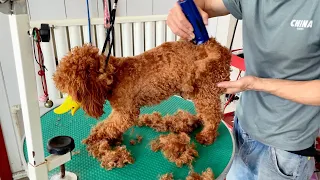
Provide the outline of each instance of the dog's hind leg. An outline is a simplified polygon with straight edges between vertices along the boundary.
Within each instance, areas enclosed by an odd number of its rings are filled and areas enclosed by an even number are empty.
[[[196,108],[197,114],[197,115],[202,122],[203,125],[203,129],[196,136],[197,141],[202,144],[207,145],[209,145],[213,143],[218,135],[218,128],[220,123],[223,116],[223,114],[221,110],[221,102],[220,97],[217,96],[218,92],[214,92],[217,91],[214,87],[211,87],[211,89],[200,89],[196,96],[195,96],[193,100]]]
[[[215,140],[218,134],[218,127],[223,117],[223,113],[222,109],[220,96],[223,94],[224,90],[216,86],[216,83],[229,80],[230,75],[229,70],[230,66],[227,59],[226,61],[223,56],[219,56],[219,54],[212,53],[206,58],[195,62],[196,67],[195,80],[195,86],[194,94],[192,99],[195,104],[198,115],[202,122],[204,126],[201,132],[197,134],[196,138],[199,143],[207,145],[212,144]],[[226,60],[229,56],[225,56]]]

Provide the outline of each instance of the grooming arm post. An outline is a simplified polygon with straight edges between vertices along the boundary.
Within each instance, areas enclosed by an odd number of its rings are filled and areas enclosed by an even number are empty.
[[[22,109],[26,138],[28,154],[28,175],[31,180],[43,180],[48,179],[48,172],[53,169],[62,165],[71,160],[71,151],[62,155],[51,155],[47,157],[44,156],[44,151],[42,134],[40,116],[39,105],[37,95],[37,91],[34,66],[34,57],[32,53],[32,47],[31,39],[28,34],[29,28],[29,21],[27,15],[12,15],[10,18],[10,25],[13,45],[15,64],[16,62],[16,68]]]
[[[30,179],[37,180],[41,180],[48,179],[48,174],[47,167],[45,161],[43,143],[41,127],[39,105],[38,107],[37,88],[36,83],[34,66],[34,62],[31,45],[31,40],[27,32],[29,31],[29,20],[27,15],[12,15],[9,17],[13,47],[19,90],[25,130],[29,161],[28,166],[28,174]]]

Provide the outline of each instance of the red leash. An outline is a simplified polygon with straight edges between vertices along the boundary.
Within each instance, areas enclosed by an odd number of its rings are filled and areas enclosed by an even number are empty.
[[[36,53],[35,46],[33,46],[34,48],[34,57],[38,65],[39,65],[39,69],[38,74],[41,78],[43,93],[44,91],[44,95],[40,97],[39,98],[40,101],[45,102],[48,100],[48,92],[46,78],[45,72],[46,68],[44,64],[43,52],[42,51],[40,43],[41,42],[41,38],[39,29],[35,28],[34,27],[32,34],[33,38],[37,48],[37,52],[37,56],[36,57]],[[37,61],[37,57],[38,56],[38,59]]]

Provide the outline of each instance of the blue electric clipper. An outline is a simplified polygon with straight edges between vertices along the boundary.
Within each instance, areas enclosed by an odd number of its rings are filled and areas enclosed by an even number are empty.
[[[179,3],[182,10],[186,17],[189,21],[193,27],[195,36],[194,40],[193,40],[195,44],[200,45],[198,44],[202,44],[209,40],[209,36],[206,28],[202,18],[193,0],[178,0],[178,4]]]

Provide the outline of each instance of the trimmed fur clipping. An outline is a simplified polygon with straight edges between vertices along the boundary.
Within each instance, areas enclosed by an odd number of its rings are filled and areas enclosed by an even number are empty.
[[[143,137],[139,135],[137,137],[137,142],[140,143],[142,142]]]
[[[101,162],[101,166],[106,169],[110,170],[114,168],[121,168],[128,164],[134,164],[134,159],[131,154],[126,148],[125,146],[121,146],[123,138],[120,132],[114,127],[114,123],[106,121],[102,121],[92,128],[90,136],[82,142],[87,145],[87,149],[90,154],[95,158]],[[107,133],[111,134],[113,135],[111,139],[100,139]]]
[[[108,143],[107,141],[100,141],[86,148],[91,153],[93,157],[97,158],[101,163],[101,167],[106,168],[104,169],[110,170],[114,168],[121,168],[128,164],[132,164],[134,163],[134,159],[132,157],[131,153],[127,150],[125,146],[119,146],[111,147]]]
[[[215,178],[214,179],[214,174],[211,168],[208,168],[200,174],[196,173],[197,172],[193,172],[185,179],[188,180],[214,180]]]
[[[174,180],[173,175],[172,173],[168,173],[163,175],[158,179],[161,180]]]
[[[105,152],[104,156],[102,156],[101,161],[101,165],[108,170],[110,170],[114,168],[121,168],[128,164],[132,164],[134,163],[134,159],[132,157],[130,152],[123,146],[117,146],[111,150]]]
[[[214,174],[211,168],[207,168],[207,169],[200,174],[199,174],[195,172],[191,172],[186,178],[186,180],[215,180],[214,175]],[[162,175],[159,180],[174,180],[174,177],[172,173],[169,173]]]
[[[195,129],[200,126],[200,120],[194,115],[186,111],[180,110],[179,110],[173,115],[167,115],[163,117],[161,115],[159,112],[155,112],[151,114],[147,114],[141,115],[137,123],[138,126],[147,126],[152,128],[159,132],[168,132],[168,131],[176,133],[184,132],[188,134],[192,132]]]
[[[187,165],[191,166],[196,157],[198,157],[198,153],[197,151],[194,143],[190,144],[190,137],[185,133],[173,134],[175,133],[171,133],[167,135],[160,135],[159,138],[155,139],[156,140],[151,141],[151,149],[156,152],[161,151],[166,158],[171,162],[173,162],[179,167],[181,167],[186,164]]]

